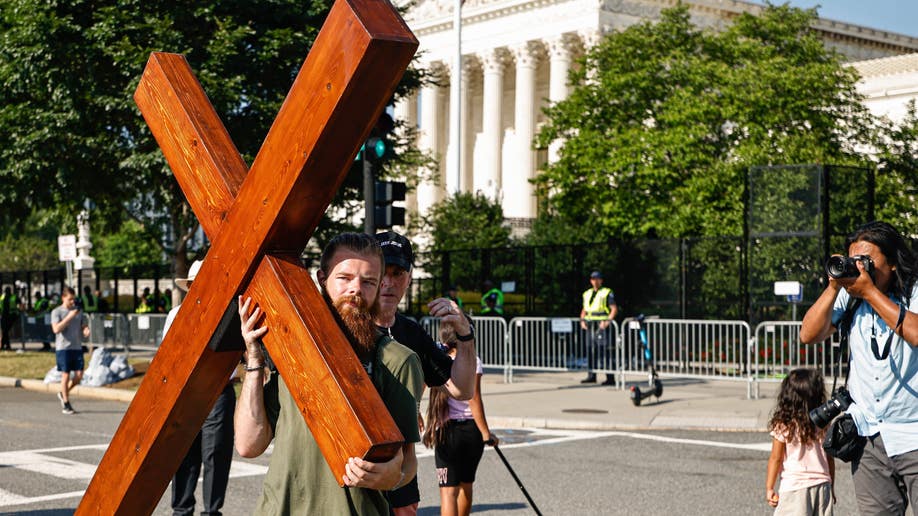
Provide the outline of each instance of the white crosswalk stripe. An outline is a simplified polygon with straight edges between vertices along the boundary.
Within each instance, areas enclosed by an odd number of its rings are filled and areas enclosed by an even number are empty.
[[[84,480],[87,484],[95,473],[96,465],[66,459],[50,453],[64,454],[71,451],[88,450],[107,450],[108,444],[101,444],[31,450],[0,452],[0,468],[13,468],[67,480]],[[83,497],[85,490],[67,492],[36,496],[24,496],[0,488],[0,507],[29,504],[62,499]],[[267,466],[234,459],[231,465],[230,478],[238,478],[263,475],[267,472]]]

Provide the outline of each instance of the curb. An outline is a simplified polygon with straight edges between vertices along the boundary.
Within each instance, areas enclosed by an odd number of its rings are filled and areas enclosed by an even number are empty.
[[[92,387],[79,385],[70,390],[70,394],[79,397],[83,397],[115,401],[132,402],[135,392],[126,390],[101,387]],[[0,387],[5,387],[22,388],[27,390],[39,392],[56,393],[59,391],[59,383],[47,384],[41,380],[29,379],[21,379],[9,377],[0,377]]]
[[[500,416],[492,415],[488,417],[490,425],[498,428],[597,431],[696,430],[726,432],[745,432],[766,431],[753,418],[740,416],[724,417],[657,416],[647,424],[641,424],[607,421],[583,420],[556,418],[513,416]],[[74,396],[130,403],[134,399],[135,391],[102,387],[93,387],[78,385],[69,392]],[[38,392],[57,393],[59,389],[58,384],[46,384],[42,380],[7,377],[0,377],[0,387],[20,388]]]

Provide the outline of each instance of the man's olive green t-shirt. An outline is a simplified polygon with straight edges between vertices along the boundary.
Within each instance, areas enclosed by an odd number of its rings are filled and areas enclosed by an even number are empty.
[[[274,515],[284,514],[311,515],[389,515],[389,508],[383,492],[369,489],[341,487],[328,466],[283,380],[276,373],[265,386],[265,403],[269,419],[274,429],[274,449],[255,514]],[[384,403],[407,442],[414,443],[420,440],[417,419],[418,402],[414,393],[420,393],[423,386],[423,375],[419,359],[413,351],[385,336],[377,342],[377,352],[370,376]]]

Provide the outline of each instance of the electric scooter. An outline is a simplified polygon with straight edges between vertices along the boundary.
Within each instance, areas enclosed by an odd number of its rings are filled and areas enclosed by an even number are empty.
[[[630,390],[630,397],[634,406],[640,406],[642,401],[654,395],[658,400],[662,396],[663,386],[661,381],[658,376],[654,363],[652,351],[648,341],[646,327],[644,322],[646,318],[644,314],[640,314],[629,324],[629,328],[638,330],[645,361],[649,365],[648,384],[646,390],[642,391],[638,386],[632,386]]]

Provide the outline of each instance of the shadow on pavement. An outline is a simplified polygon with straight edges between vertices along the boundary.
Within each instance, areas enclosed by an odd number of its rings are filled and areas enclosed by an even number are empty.
[[[487,511],[514,510],[524,509],[528,507],[525,503],[511,503],[489,504],[473,504],[472,509],[472,513]],[[423,507],[418,509],[417,516],[438,516],[440,513],[440,507]]]

